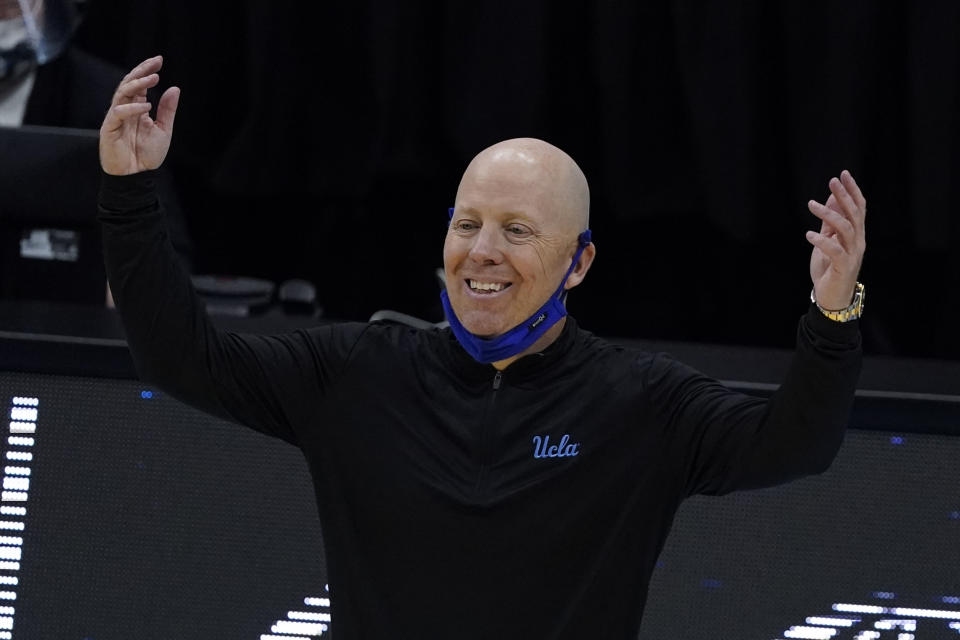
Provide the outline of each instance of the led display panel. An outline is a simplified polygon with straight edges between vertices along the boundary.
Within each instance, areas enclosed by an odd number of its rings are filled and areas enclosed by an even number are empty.
[[[286,640],[336,637],[336,622],[331,617],[321,533],[306,465],[299,451],[285,443],[196,411],[137,381],[0,372],[0,396],[5,412],[4,470],[0,511],[0,639],[65,638],[100,640],[143,638]],[[830,472],[785,486],[715,498],[695,497],[682,506],[655,573],[640,637],[646,640],[833,638],[863,640],[960,639],[960,437],[913,433],[906,424],[900,433],[852,429]],[[418,637],[412,629],[398,631],[398,637]]]

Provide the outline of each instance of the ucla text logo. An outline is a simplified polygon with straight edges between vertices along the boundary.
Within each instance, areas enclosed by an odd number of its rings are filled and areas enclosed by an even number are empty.
[[[580,443],[569,443],[570,437],[567,433],[561,437],[560,444],[550,445],[550,435],[533,437],[534,450],[533,457],[538,458],[572,457],[578,455]]]

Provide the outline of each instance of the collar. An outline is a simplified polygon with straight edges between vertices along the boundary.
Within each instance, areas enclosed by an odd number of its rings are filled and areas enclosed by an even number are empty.
[[[548,373],[559,371],[566,356],[572,352],[580,331],[574,318],[568,314],[563,328],[557,339],[540,352],[528,354],[515,361],[503,370],[502,376],[512,384],[521,384],[527,381],[543,377]],[[440,332],[445,347],[443,351],[447,366],[466,382],[488,384],[495,377],[497,370],[493,365],[477,362],[463,347],[458,341],[450,328],[445,328]]]

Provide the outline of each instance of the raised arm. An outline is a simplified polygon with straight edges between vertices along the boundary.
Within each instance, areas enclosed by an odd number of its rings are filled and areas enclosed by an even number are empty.
[[[815,300],[799,323],[796,350],[786,377],[778,390],[766,401],[734,392],[711,379],[666,357],[654,361],[647,380],[655,410],[665,421],[684,462],[686,493],[720,494],[735,490],[769,486],[828,469],[841,443],[851,409],[861,363],[859,321],[837,322],[820,310],[843,311],[851,305],[865,248],[865,199],[849,171],[829,181],[830,195],[825,204],[809,201],[810,211],[823,221],[819,232],[809,231],[806,236],[813,246],[810,268]]]
[[[181,266],[167,236],[162,206],[153,187],[153,170],[161,165],[169,148],[179,96],[177,88],[168,89],[159,101],[156,119],[151,119],[145,91],[159,82],[160,56],[143,61],[125,77],[116,92],[101,129],[100,154],[103,172],[100,196],[100,213],[106,270],[134,362],[141,378],[196,408],[298,444],[305,424],[314,424],[327,390],[336,378],[358,332],[347,325],[333,325],[276,336],[249,335],[218,330],[211,322],[186,273]]]

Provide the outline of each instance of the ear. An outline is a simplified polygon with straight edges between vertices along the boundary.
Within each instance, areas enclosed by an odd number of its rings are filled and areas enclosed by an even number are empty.
[[[565,289],[569,290],[578,285],[582,282],[591,266],[596,255],[596,247],[592,242],[585,247],[580,256],[576,265],[567,279],[565,285]]]

